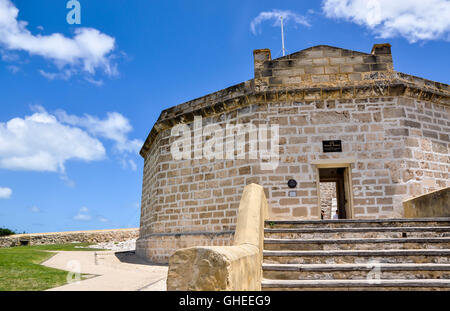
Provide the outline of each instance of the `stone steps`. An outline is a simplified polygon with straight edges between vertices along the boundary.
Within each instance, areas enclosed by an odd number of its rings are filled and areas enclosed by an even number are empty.
[[[383,249],[379,250],[328,250],[306,251],[296,251],[292,250],[272,251],[265,250],[263,253],[264,263],[300,264],[323,263],[333,264],[340,263],[367,263],[371,262],[394,263],[450,263],[450,249],[400,249],[388,250]]]
[[[265,222],[265,228],[269,229],[284,228],[316,228],[319,226],[322,228],[341,228],[372,227],[413,227],[434,226],[432,227],[441,226],[450,226],[450,217],[446,218],[428,218],[406,219],[354,219],[332,220],[310,220],[288,221],[271,221],[269,220]]]
[[[450,290],[450,218],[431,218],[429,219],[397,219],[301,221],[267,221],[265,225],[263,260],[263,290]]]
[[[417,279],[413,280],[401,279],[373,280],[292,280],[270,280],[264,279],[262,282],[262,289],[265,290],[340,290],[338,291],[347,290],[412,290],[450,290],[450,280],[444,279]]]
[[[450,249],[450,237],[439,237],[437,238],[365,238],[325,239],[272,239],[268,238],[264,240],[264,249],[267,250],[352,250],[369,250],[380,249],[381,246],[385,249]]]
[[[406,264],[402,263],[392,264],[387,264],[383,263],[374,265],[372,264],[263,264],[263,276],[265,279],[294,280],[328,280],[347,279],[360,280],[375,279],[379,278],[384,279],[450,279],[450,264]]]
[[[292,239],[332,239],[355,238],[396,238],[419,237],[450,237],[450,226],[440,226],[434,227],[430,226],[414,227],[400,227],[396,226],[388,227],[355,227],[333,228],[325,228],[321,226],[318,226],[314,228],[265,228],[265,238]]]

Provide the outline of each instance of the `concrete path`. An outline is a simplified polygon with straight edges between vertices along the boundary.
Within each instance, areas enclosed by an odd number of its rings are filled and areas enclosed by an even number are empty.
[[[51,291],[166,291],[167,266],[161,265],[153,265],[138,257],[133,252],[123,252],[103,251],[99,252],[89,251],[61,251],[51,258],[42,264],[46,266],[68,271],[69,280],[76,280],[76,272],[89,275],[87,279],[78,282],[74,281],[66,285],[51,289]]]

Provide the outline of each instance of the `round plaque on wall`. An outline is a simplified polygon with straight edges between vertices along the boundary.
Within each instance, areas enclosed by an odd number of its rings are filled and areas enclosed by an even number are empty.
[[[291,178],[288,182],[288,187],[290,188],[294,188],[298,185],[297,184],[296,180],[292,179]]]

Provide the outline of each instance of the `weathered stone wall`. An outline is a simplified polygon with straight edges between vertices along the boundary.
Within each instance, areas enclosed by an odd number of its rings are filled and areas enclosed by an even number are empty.
[[[169,254],[181,246],[198,245],[230,245],[232,234],[224,234],[234,229],[238,204],[243,186],[253,182],[263,186],[268,197],[271,219],[318,218],[316,172],[313,160],[353,158],[357,161],[351,165],[355,218],[386,218],[403,216],[402,201],[414,195],[424,193],[450,183],[448,176],[448,126],[443,124],[450,117],[448,108],[440,104],[426,103],[404,97],[366,98],[365,99],[267,103],[256,104],[214,117],[203,119],[203,126],[213,122],[225,128],[227,122],[244,124],[251,121],[255,124],[266,123],[280,125],[280,162],[276,171],[262,171],[259,160],[173,160],[170,150],[170,144],[179,137],[170,137],[170,130],[162,131],[146,158],[143,193],[141,225],[142,230],[140,243],[142,251],[159,261],[167,261]],[[342,140],[344,152],[327,154],[322,153],[322,140]],[[414,115],[430,114],[434,116],[430,124],[408,122]],[[286,183],[291,178],[299,181],[296,197],[289,197]],[[223,233],[220,239],[210,239],[191,232]],[[159,235],[166,233],[177,233],[189,235],[174,239]],[[433,139],[426,136],[431,126],[436,134]],[[413,158],[425,154],[427,159]],[[420,126],[419,130],[410,126]]]
[[[277,171],[280,175],[267,174],[263,179],[262,185],[266,187],[270,185],[269,202],[272,211],[279,217],[314,217],[317,203],[316,184],[317,177],[311,161],[330,158],[355,158],[356,162],[352,166],[352,177],[355,217],[360,218],[368,217],[373,218],[398,217],[403,216],[402,201],[409,197],[431,191],[450,184],[448,176],[449,169],[448,136],[450,129],[448,125],[450,110],[448,106],[431,103],[425,105],[429,108],[424,110],[425,102],[400,97],[398,98],[372,98],[350,101],[344,100],[276,105],[269,109],[270,121],[282,124],[280,135],[285,154]],[[321,148],[322,140],[341,139],[343,144],[343,153],[323,154]],[[285,178],[292,178],[300,179],[299,198],[287,198],[287,190],[284,185]],[[427,117],[429,124],[420,120],[408,121],[425,114],[430,115],[434,118]],[[431,126],[434,138],[428,138]],[[275,186],[285,191],[274,191]],[[409,110],[403,107],[409,104]]]
[[[171,137],[170,130],[164,130],[159,135],[148,152],[145,161],[142,204],[141,213],[141,233],[140,238],[137,242],[137,251],[139,255],[149,258],[156,262],[167,262],[170,255],[178,248],[196,245],[213,245],[218,246],[231,245],[233,238],[238,207],[244,186],[260,179],[251,176],[249,164],[257,160],[208,160],[204,158],[191,160],[174,160],[171,154],[170,145],[179,137]],[[215,117],[203,119],[203,127],[213,122],[223,127],[230,121],[245,123],[251,119],[255,121],[252,109],[260,109],[257,105],[250,107],[246,107]],[[193,123],[188,125],[193,129]]]
[[[264,221],[268,218],[267,201],[262,187],[255,184],[245,186],[240,203],[233,246],[216,247],[212,246],[204,247],[197,246],[178,250],[170,257],[167,284],[167,290],[192,290],[203,291],[220,290],[249,291],[261,290],[263,249],[264,243]]]
[[[407,102],[411,105],[424,105],[416,101],[403,98],[370,98],[358,100],[341,100],[269,105],[268,116],[270,122],[280,124],[281,147],[283,151],[280,165],[274,174],[269,173],[262,177],[261,184],[269,189],[269,204],[275,218],[315,217],[317,208],[316,172],[311,162],[315,160],[346,158],[353,158],[357,160],[352,166],[352,176],[355,218],[368,217],[372,218],[401,217],[403,212],[401,202],[408,197],[426,190],[408,184],[428,184],[427,192],[438,186],[430,183],[425,175],[432,175],[440,183],[449,183],[448,174],[448,142],[443,140],[437,145],[446,147],[438,150],[445,153],[434,154],[438,163],[421,165],[426,167],[430,166],[429,171],[425,174],[420,167],[414,171],[413,179],[406,175],[408,165],[412,167],[422,164],[418,161],[414,164],[407,163],[410,153],[406,143],[411,143],[409,124],[405,125],[406,111],[401,105]],[[343,153],[322,154],[322,140],[343,140]],[[297,198],[287,198],[286,179],[294,178],[300,180],[300,190]],[[449,108],[429,102],[428,107],[438,113],[441,118],[433,118],[435,124],[449,118]],[[445,138],[450,129],[444,125],[438,125],[435,129],[437,137]],[[423,134],[422,130],[413,133],[420,137],[423,148],[428,144],[436,144]],[[431,168],[436,169],[436,176]]]
[[[393,177],[393,183],[403,183],[403,186],[399,187],[394,194],[402,194],[406,193],[409,197],[420,195],[442,188],[449,186],[449,175],[450,167],[449,163],[450,107],[445,105],[438,104],[431,102],[414,100],[402,97],[398,100],[396,110],[392,112],[392,118],[399,118],[399,127],[396,131],[404,137],[406,149],[396,151],[397,155],[404,159],[401,163],[401,168]]]
[[[336,183],[334,182],[321,182],[320,185],[320,202],[321,210],[325,212],[324,213],[323,219],[331,219],[333,218],[332,207],[332,198],[336,199]]]
[[[386,218],[403,216],[402,201],[412,196],[450,185],[448,144],[450,129],[450,86],[393,71],[389,45],[379,45],[369,54],[323,46],[315,47],[271,61],[270,50],[258,50],[254,52],[255,79],[246,82],[163,111],[140,152],[145,160],[142,195],[141,234],[138,243],[138,253],[157,261],[166,262],[176,248],[197,245],[231,245],[239,201],[244,186],[251,183],[263,185],[269,204],[270,219],[320,219],[318,201],[316,168],[311,162],[319,160],[353,159],[351,166],[351,177],[355,218]],[[171,144],[180,137],[170,137],[171,129],[177,124],[186,124],[193,130],[194,116],[203,116],[202,127],[213,123],[225,130],[227,124],[279,124],[280,148],[279,166],[273,171],[262,170],[259,160],[248,159],[249,144],[246,145],[246,159],[209,159],[174,160],[170,152]],[[342,140],[343,150],[339,153],[322,153],[322,140]],[[289,179],[297,179],[296,197],[290,197],[287,183]],[[226,132],[224,139],[234,135]],[[216,233],[219,238],[209,238]]]
[[[63,232],[45,233],[23,234],[0,237],[0,248],[24,245],[42,245],[55,244],[76,243],[74,242],[83,243],[95,243],[115,241],[119,242],[138,238],[139,234],[139,228],[131,228],[129,229],[119,229],[105,230],[83,231]]]
[[[347,83],[356,84],[364,80],[367,75],[393,70],[393,64],[390,46],[390,44],[375,46],[371,54],[327,46],[317,46],[273,60],[271,59],[270,50],[255,50],[255,84],[259,89],[263,89],[267,87],[280,87],[287,88],[292,87],[314,85],[316,88],[318,84],[325,83]]]
[[[442,189],[435,191],[407,200],[403,202],[403,206],[405,211],[405,217],[409,218],[432,217],[450,217],[450,186]]]
[[[228,232],[209,233],[195,232],[159,234],[150,234],[143,236],[137,240],[136,247],[136,251],[138,255],[144,258],[149,258],[152,262],[159,263],[167,263],[171,254],[175,253],[176,250],[193,246],[229,246],[233,240],[234,231]],[[189,230],[189,226],[185,228]]]

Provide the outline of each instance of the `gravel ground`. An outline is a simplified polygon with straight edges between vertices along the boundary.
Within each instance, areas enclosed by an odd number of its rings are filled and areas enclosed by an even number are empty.
[[[135,250],[136,246],[136,239],[132,239],[125,241],[121,242],[117,242],[111,241],[113,242],[104,242],[88,246],[91,248],[95,248],[106,249],[116,251],[130,251]]]

